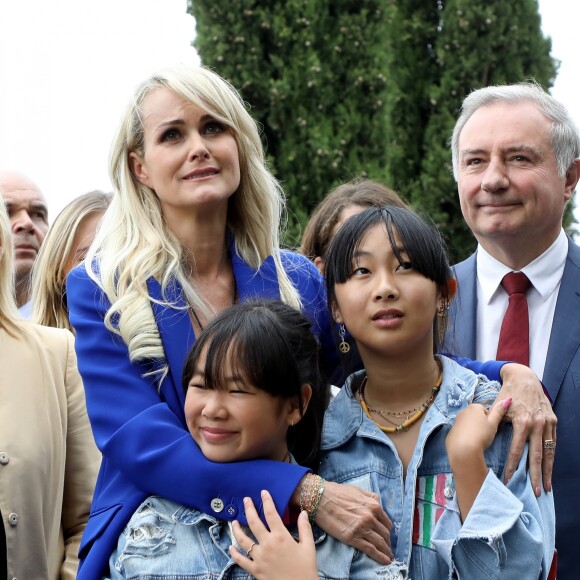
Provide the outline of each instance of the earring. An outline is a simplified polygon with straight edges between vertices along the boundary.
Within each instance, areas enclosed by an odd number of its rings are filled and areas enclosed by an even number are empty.
[[[444,316],[448,313],[449,309],[449,302],[447,299],[443,299],[439,304],[437,310],[437,314],[440,318]]]
[[[340,324],[338,333],[341,340],[339,344],[339,349],[341,353],[345,354],[349,352],[350,351],[350,347],[349,343],[345,340],[345,336],[346,330],[344,324]]]

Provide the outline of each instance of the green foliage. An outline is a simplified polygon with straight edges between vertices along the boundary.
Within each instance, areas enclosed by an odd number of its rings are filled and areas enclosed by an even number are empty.
[[[469,2],[465,0],[260,0],[192,0],[189,9],[197,21],[196,46],[204,63],[232,82],[252,106],[252,113],[263,128],[263,138],[273,170],[287,191],[290,214],[290,244],[295,245],[310,211],[322,196],[335,185],[362,174],[394,187],[442,228],[455,259],[461,259],[471,252],[475,243],[462,218],[450,166],[449,138],[462,100],[471,90],[485,85],[518,82],[532,77],[548,88],[556,75],[556,63],[549,55],[551,43],[541,33],[537,0]]]
[[[204,63],[232,82],[252,106],[252,113],[262,126],[264,140],[273,171],[281,181],[288,196],[291,231],[297,239],[299,232],[298,223],[304,223],[315,204],[331,187],[361,174],[386,182],[384,149],[386,128],[385,93],[387,65],[385,43],[385,2],[378,0],[309,0],[229,1],[199,0],[192,3],[191,10],[197,21],[196,46]]]

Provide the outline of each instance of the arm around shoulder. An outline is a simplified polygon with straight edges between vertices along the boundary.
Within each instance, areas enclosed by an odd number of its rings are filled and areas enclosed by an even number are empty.
[[[88,412],[97,444],[107,465],[107,477],[111,479],[121,476],[133,483],[133,490],[127,493],[155,494],[208,513],[213,513],[212,500],[216,498],[229,498],[219,516],[230,520],[243,514],[243,496],[249,496],[258,501],[260,489],[266,488],[272,490],[278,508],[283,512],[296,486],[307,470],[299,466],[274,462],[261,461],[238,464],[222,464],[210,462],[204,457],[187,430],[183,413],[184,397],[181,384],[175,384],[170,372],[161,383],[152,376],[143,376],[157,368],[155,361],[149,360],[131,362],[128,349],[122,339],[105,326],[104,317],[111,303],[83,268],[79,267],[72,271],[67,280],[67,293],[71,323],[76,331],[76,345],[79,367],[84,382]],[[167,316],[174,316],[178,311],[167,308]],[[115,498],[107,498],[108,504]]]

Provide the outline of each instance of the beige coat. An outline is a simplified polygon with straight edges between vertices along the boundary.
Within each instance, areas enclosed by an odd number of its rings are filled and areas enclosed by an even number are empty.
[[[100,456],[93,439],[86,412],[83,386],[77,369],[72,334],[68,331],[24,323],[25,336],[15,339],[0,328],[0,509],[6,534],[8,577],[23,580],[73,579],[76,575],[78,546],[88,518],[93,490],[100,461]]]

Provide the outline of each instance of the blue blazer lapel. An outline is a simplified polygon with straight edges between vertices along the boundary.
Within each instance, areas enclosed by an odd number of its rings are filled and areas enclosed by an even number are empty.
[[[240,258],[232,248],[232,260],[234,276],[236,281],[238,296],[240,301],[249,299],[255,297],[266,298],[274,300],[280,300],[280,292],[274,260],[272,256],[268,256],[261,265],[258,270],[254,270]]]
[[[188,353],[195,341],[195,337],[192,325],[180,287],[175,281],[167,288],[165,300],[162,299],[161,287],[158,281],[152,277],[148,279],[147,284],[152,307],[159,331],[169,368],[169,372],[161,387],[169,404],[171,398],[179,408],[180,416],[183,416],[184,395],[182,387],[182,376],[184,364]],[[156,301],[170,302],[181,308],[174,308],[160,304]],[[165,384],[169,378],[173,387],[173,393],[169,392]]]
[[[544,384],[554,402],[557,396],[572,359],[580,344],[580,247],[569,239],[569,251],[559,291],[552,327],[543,379]]]
[[[476,254],[474,253],[466,260],[453,267],[458,283],[458,291],[451,305],[450,316],[450,330],[448,334],[448,342],[452,354],[459,354],[474,360],[476,356],[476,329],[477,295]]]
[[[169,404],[173,400],[179,412],[183,416],[184,395],[182,387],[182,375],[185,362],[188,354],[195,341],[195,335],[182,293],[180,285],[175,281],[167,287],[165,300],[162,296],[160,283],[152,276],[147,282],[152,307],[159,331],[169,369],[169,373],[161,387],[162,391]],[[270,255],[262,264],[258,270],[254,270],[245,263],[232,248],[232,261],[234,274],[239,300],[245,300],[255,297],[275,299],[280,300],[280,294],[274,259]],[[165,384],[170,378],[173,388],[172,394]],[[175,304],[175,308],[157,303],[160,301]]]

